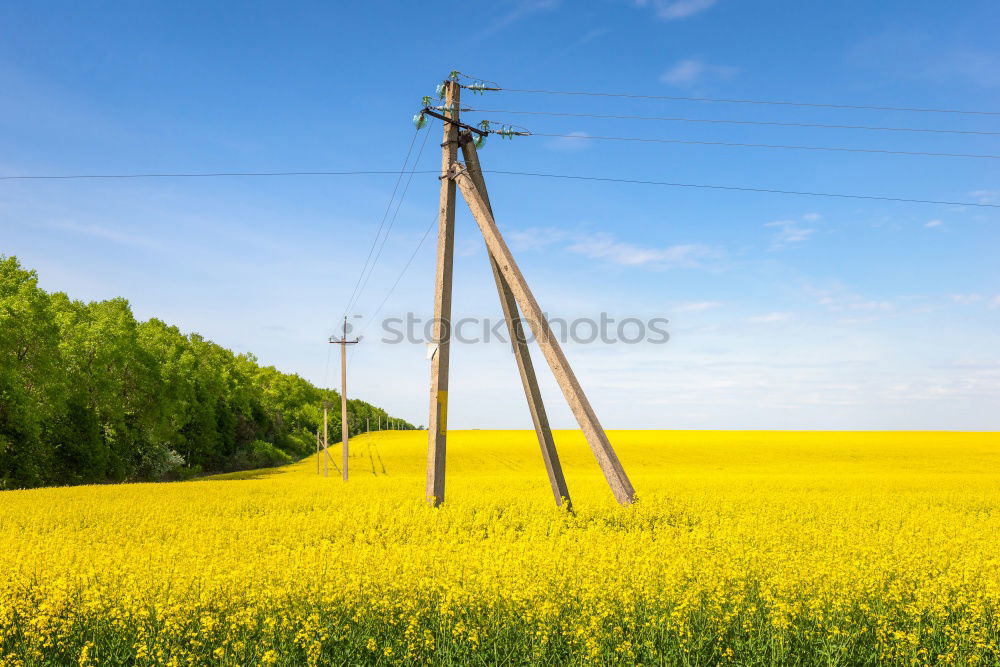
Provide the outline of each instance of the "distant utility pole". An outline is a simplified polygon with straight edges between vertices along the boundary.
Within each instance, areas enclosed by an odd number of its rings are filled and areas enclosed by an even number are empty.
[[[324,477],[328,477],[328,461],[329,457],[328,450],[328,412],[330,404],[328,400],[323,400],[323,451],[324,455],[323,460],[323,473]]]
[[[319,430],[317,427],[316,434],[316,459],[317,475],[321,474],[320,473],[320,461],[321,457],[320,444],[320,439]]]
[[[342,474],[344,482],[348,481],[349,430],[347,404],[346,353],[346,346],[350,344],[356,344],[360,342],[360,337],[353,340],[347,340],[347,319],[345,315],[343,325],[343,333],[340,340],[335,339],[331,336],[329,340],[330,344],[339,344],[341,347],[341,414],[342,436],[342,463],[343,469]]]

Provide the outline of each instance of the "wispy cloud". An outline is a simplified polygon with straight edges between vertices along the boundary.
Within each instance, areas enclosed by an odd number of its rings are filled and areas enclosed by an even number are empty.
[[[582,34],[573,45],[576,46],[580,46],[588,43],[610,32],[610,30],[606,27],[602,27],[598,28],[592,29]]]
[[[664,20],[674,20],[686,18],[702,12],[710,8],[716,4],[717,0],[635,0],[635,6],[652,8],[657,17]]]
[[[819,214],[807,213],[799,220],[782,220],[765,223],[764,227],[778,229],[772,238],[771,249],[779,249],[789,245],[806,241],[818,230],[814,227],[804,223],[817,223],[820,218]]]
[[[546,143],[546,147],[552,150],[567,152],[576,152],[586,149],[591,142],[586,138],[590,136],[585,132],[580,131],[570,132],[568,136],[555,138]]]
[[[933,219],[928,221],[924,225],[924,227],[929,228],[933,228],[942,226],[944,224],[942,220],[938,219]]]
[[[786,321],[792,318],[792,314],[788,312],[772,312],[755,316],[747,318],[747,321],[751,323],[773,323]]]
[[[969,195],[977,199],[979,204],[993,204],[1000,203],[1000,190],[986,190],[976,190],[969,193]]]
[[[983,302],[985,297],[983,295],[974,293],[968,294],[953,294],[949,295],[950,300],[955,303],[961,305],[974,305]]]
[[[485,27],[479,35],[486,35],[500,31],[521,20],[535,14],[556,9],[562,0],[519,0],[513,3],[505,3],[510,9]]]
[[[673,307],[671,310],[676,313],[685,312],[696,312],[708,310],[720,307],[724,303],[717,301],[699,301],[695,302],[688,302],[679,304]]]
[[[926,31],[894,28],[871,35],[849,50],[848,60],[860,67],[877,70],[897,78],[925,81],[954,83],[958,82],[983,88],[1000,88],[1000,55],[995,50],[977,48],[951,38],[946,31]]]
[[[523,251],[539,250],[550,247],[554,244],[566,241],[569,235],[565,230],[553,228],[534,227],[520,230],[503,231],[512,250]]]
[[[683,87],[691,87],[702,83],[708,80],[729,80],[738,73],[739,69],[735,67],[711,64],[697,58],[688,58],[679,61],[666,70],[660,77],[661,82],[674,86]]]
[[[50,224],[51,226],[62,230],[90,236],[121,244],[137,246],[152,247],[158,244],[151,239],[121,232],[111,228],[95,224],[83,224],[72,221],[62,221]]]
[[[831,286],[823,288],[806,287],[806,292],[815,299],[816,304],[834,312],[858,312],[874,314],[892,312],[897,308],[891,301],[874,299],[863,296],[854,292],[839,282],[834,282]]]
[[[685,244],[659,248],[639,245],[616,240],[612,234],[598,233],[588,238],[578,240],[566,249],[571,252],[625,266],[640,266],[659,269],[676,268],[695,268],[704,266],[706,261],[718,257],[718,251],[701,244]]]

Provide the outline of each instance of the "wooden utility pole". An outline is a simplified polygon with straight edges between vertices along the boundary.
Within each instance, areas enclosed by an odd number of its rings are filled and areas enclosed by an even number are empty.
[[[560,506],[565,498],[568,508],[572,508],[569,493],[543,403],[514,293],[499,267],[497,260],[487,242],[487,249],[510,339],[531,416],[556,504]],[[487,210],[493,214],[472,132],[461,132],[460,143],[468,174],[480,195]]]
[[[456,182],[448,176],[450,167],[457,160],[458,146],[458,127],[455,123],[459,120],[460,86],[455,79],[445,81],[445,114],[452,122],[443,122],[442,163],[439,202],[438,235],[432,343],[429,430],[426,498],[431,505],[438,506],[445,500],[445,470],[449,368],[450,356],[453,257],[454,251],[454,230],[456,195]]]
[[[332,337],[328,341],[333,344],[339,344],[341,348],[341,409],[342,453],[342,476],[344,482],[348,481],[349,434],[349,427],[347,407],[346,362],[346,346],[350,344],[357,344],[361,339],[347,340],[347,319],[345,315],[343,326],[343,334],[341,339],[337,340]]]
[[[616,500],[621,504],[631,504],[635,498],[634,488],[629,480],[594,411],[574,374],[539,305],[535,299],[497,227],[489,206],[466,168],[456,162],[451,165],[447,172],[448,179],[456,183],[469,207],[485,239],[491,257],[495,259],[497,267],[509,286],[516,302],[528,320],[543,353],[611,488]]]

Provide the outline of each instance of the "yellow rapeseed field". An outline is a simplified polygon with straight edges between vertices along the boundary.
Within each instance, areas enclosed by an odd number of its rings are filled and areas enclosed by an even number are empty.
[[[0,665],[128,663],[133,664],[497,663],[746,664],[997,664],[1000,660],[1000,438],[997,434],[617,431],[609,434],[640,495],[630,509],[616,506],[581,435],[560,431],[557,438],[577,512],[571,515],[554,507],[532,431],[463,431],[449,434],[447,505],[435,510],[423,504],[426,432],[383,432],[353,439],[352,479],[345,485],[332,467],[328,478],[317,477],[314,458],[280,469],[179,483],[100,486],[0,492]]]

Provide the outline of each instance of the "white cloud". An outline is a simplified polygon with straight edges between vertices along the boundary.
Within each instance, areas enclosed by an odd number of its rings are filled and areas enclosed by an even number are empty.
[[[790,244],[803,242],[809,239],[817,230],[813,227],[804,226],[801,222],[793,220],[780,220],[763,224],[766,227],[772,227],[778,229],[777,233],[772,237],[772,249],[776,249],[781,248]],[[803,216],[803,220],[810,222],[816,222],[822,217],[814,213],[810,213]]]
[[[734,67],[710,64],[698,58],[687,58],[677,62],[662,74],[660,78],[661,82],[674,86],[689,87],[696,85],[708,79],[717,79],[726,80],[731,78],[740,70]]]
[[[989,204],[1000,203],[1000,190],[984,190],[976,190],[969,193],[969,195],[977,199],[979,204]]]
[[[848,51],[848,62],[856,66],[879,71],[884,75],[908,79],[941,83],[972,85],[984,88],[1000,88],[1000,57],[994,49],[982,49],[949,38],[944,31],[923,31],[908,29],[892,28],[886,31],[874,33]]]
[[[851,302],[846,305],[847,309],[855,311],[890,311],[894,309],[894,305],[888,301],[868,300],[860,300]]]
[[[550,227],[531,227],[523,229],[504,229],[504,236],[513,251],[545,250],[558,245],[565,251],[625,266],[633,266],[656,269],[681,268],[706,268],[711,260],[720,260],[723,256],[723,251],[700,243],[681,244],[663,247],[646,246],[618,240],[614,235],[606,232],[583,232]],[[699,310],[717,306],[722,303],[707,301],[681,304],[682,310]]]
[[[837,281],[832,286],[825,288],[806,287],[806,292],[816,299],[816,303],[834,312],[844,312],[883,313],[897,310],[892,302],[882,300],[867,298],[852,291]],[[862,321],[872,321],[872,317],[862,320],[849,320],[853,322]]]
[[[94,224],[83,224],[71,221],[63,221],[50,225],[56,228],[107,240],[117,243],[128,245],[151,247],[157,245],[154,241],[146,238],[125,233],[120,232],[114,229]]]
[[[537,13],[549,11],[556,9],[560,3],[560,0],[519,0],[511,10],[492,22],[480,34],[485,35],[499,31],[527,17]]]
[[[566,231],[554,228],[533,227],[521,230],[504,231],[505,238],[513,251],[526,251],[543,249],[567,239],[568,235]]]
[[[689,302],[678,304],[672,308],[672,312],[688,312],[703,311],[716,308],[722,306],[722,302],[714,301],[700,301],[698,302]]]
[[[665,20],[673,20],[685,18],[692,16],[708,9],[715,5],[718,0],[636,0],[635,5],[639,7],[651,7],[654,11],[658,18]]]
[[[983,301],[984,297],[979,294],[972,293],[968,294],[953,294],[948,297],[955,303],[961,305],[973,305]]]
[[[792,314],[787,312],[773,312],[747,318],[747,321],[753,323],[772,323],[786,321],[792,318]]]
[[[683,244],[661,248],[642,246],[616,240],[612,234],[598,233],[589,238],[580,239],[567,248],[570,252],[626,266],[647,266],[653,268],[695,268],[703,265],[703,261],[718,256],[718,252],[702,244]]]
[[[943,222],[939,219],[928,220],[924,225],[927,228],[932,228],[942,226]]]
[[[591,142],[586,138],[590,136],[585,132],[579,131],[575,131],[566,136],[552,139],[546,145],[548,149],[567,152],[574,152],[586,149]]]

